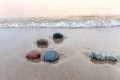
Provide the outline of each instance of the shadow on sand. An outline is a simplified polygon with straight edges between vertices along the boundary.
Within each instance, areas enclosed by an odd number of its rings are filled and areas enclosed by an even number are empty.
[[[27,57],[27,61],[34,62],[32,63],[37,63],[41,61],[41,59],[40,58],[36,59],[28,59]]]
[[[109,63],[107,64],[115,65],[117,63],[114,61],[109,61],[101,60],[91,59],[91,62],[95,64],[104,64]]]
[[[64,42],[63,41],[63,39],[53,39],[53,41],[57,44]]]

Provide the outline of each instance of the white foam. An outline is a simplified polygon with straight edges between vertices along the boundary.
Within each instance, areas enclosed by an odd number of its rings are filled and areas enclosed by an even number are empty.
[[[20,19],[12,19],[8,20],[10,19],[5,19],[0,21],[0,27],[17,27],[15,28],[24,27],[29,27],[27,28],[32,27],[69,27],[67,28],[72,27],[80,27],[84,28],[85,26],[85,28],[89,27],[87,28],[96,27],[119,27],[120,25],[120,18],[116,17],[118,18],[114,17],[116,18],[110,17],[106,17],[108,18],[104,17],[100,18],[102,17],[88,17],[90,16],[86,17],[82,18],[84,17],[79,17],[75,18],[77,17],[65,18],[56,19],[52,18],[51,21],[49,17],[49,19],[43,18],[31,18],[33,19],[29,18],[22,18],[22,20]]]

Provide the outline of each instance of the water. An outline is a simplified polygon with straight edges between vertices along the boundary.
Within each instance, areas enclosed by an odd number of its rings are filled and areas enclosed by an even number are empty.
[[[51,27],[56,28],[56,27],[60,28],[62,27],[73,28],[77,27],[78,28],[94,28],[95,26],[95,28],[99,27],[97,28],[104,27],[120,27],[120,16],[69,16],[67,17],[34,17],[18,18],[1,18],[0,21],[0,28],[35,28],[44,27],[42,28]]]

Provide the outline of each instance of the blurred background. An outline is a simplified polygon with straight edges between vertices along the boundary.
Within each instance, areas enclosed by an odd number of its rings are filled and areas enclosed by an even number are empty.
[[[61,16],[66,15],[119,15],[120,13],[120,0],[0,0],[0,17],[30,17],[47,16],[58,16],[63,15]]]

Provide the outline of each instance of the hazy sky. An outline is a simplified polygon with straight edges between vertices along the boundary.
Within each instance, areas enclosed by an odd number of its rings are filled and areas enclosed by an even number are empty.
[[[101,14],[101,15],[103,14],[108,15],[106,14],[110,15],[115,14],[119,15],[120,13],[120,0],[0,0],[0,17],[19,17],[23,16],[21,17],[30,16],[49,16],[66,15],[80,15],[84,14],[85,15],[97,14]]]

